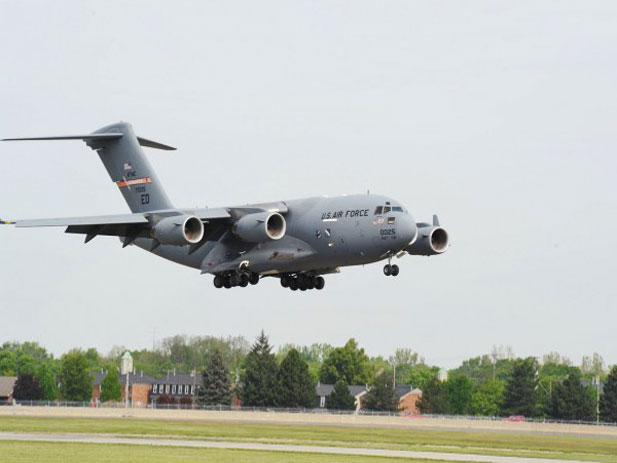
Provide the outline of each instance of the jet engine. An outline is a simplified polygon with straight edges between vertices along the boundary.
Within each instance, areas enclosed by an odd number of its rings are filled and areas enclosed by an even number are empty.
[[[437,225],[433,225],[425,223],[418,223],[418,235],[416,241],[406,249],[407,253],[414,255],[420,255],[429,256],[443,253],[447,250],[449,242],[449,236],[445,229]]]
[[[204,227],[202,222],[198,217],[187,215],[179,215],[164,218],[155,224],[151,232],[151,236],[163,244],[181,246],[197,243],[203,238],[204,232]]]
[[[243,240],[249,242],[266,242],[270,240],[278,240],[284,237],[286,230],[286,222],[283,216],[276,212],[261,212],[257,213],[248,214],[242,217],[233,225],[232,232]]]

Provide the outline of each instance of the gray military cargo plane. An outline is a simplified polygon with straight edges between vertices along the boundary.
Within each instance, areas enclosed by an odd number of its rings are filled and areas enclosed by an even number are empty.
[[[323,289],[325,283],[322,275],[339,272],[339,267],[366,264],[388,259],[383,271],[386,276],[398,276],[399,266],[390,262],[394,256],[401,257],[406,254],[429,256],[444,253],[449,245],[448,233],[440,226],[436,215],[431,223],[416,223],[402,204],[388,197],[369,194],[332,197],[318,197],[243,206],[197,209],[178,209],[173,206],[142,150],[142,146],[166,150],[176,148],[136,136],[130,124],[122,122],[107,126],[87,135],[7,139],[3,141],[26,140],[81,140],[98,153],[112,180],[117,184],[132,213],[107,216],[1,221],[19,227],[67,226],[66,233],[84,234],[86,243],[99,235],[120,237],[123,247],[134,245],[164,258],[214,275],[213,283],[216,288],[255,285],[265,276],[278,277],[283,287],[293,290]]]

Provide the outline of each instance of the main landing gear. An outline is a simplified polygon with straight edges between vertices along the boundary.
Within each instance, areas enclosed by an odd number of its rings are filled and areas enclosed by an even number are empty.
[[[299,290],[303,291],[315,289],[320,290],[324,288],[325,282],[324,278],[320,276],[311,276],[302,273],[295,275],[285,274],[280,277],[280,282],[282,287],[291,289],[293,291]]]
[[[245,287],[249,285],[254,285],[258,284],[260,279],[259,274],[252,272],[229,272],[222,274],[217,274],[214,278],[213,283],[216,288],[220,288],[224,287],[228,289],[236,286]]]

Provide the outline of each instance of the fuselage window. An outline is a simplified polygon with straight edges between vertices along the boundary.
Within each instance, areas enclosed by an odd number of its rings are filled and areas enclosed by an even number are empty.
[[[394,206],[393,208],[392,206],[392,211],[395,212],[403,212],[403,211],[402,207]]]
[[[385,214],[390,212],[391,211],[391,207],[389,206],[385,206],[383,209],[383,213]]]
[[[382,213],[383,207],[381,206],[377,206],[375,210],[374,215],[381,215]]]

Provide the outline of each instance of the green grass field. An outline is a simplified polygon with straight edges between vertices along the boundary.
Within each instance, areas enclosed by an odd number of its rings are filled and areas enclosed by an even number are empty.
[[[0,417],[0,431],[13,432],[109,434],[119,436],[140,436],[173,438],[312,445],[434,451],[457,453],[480,454],[585,460],[606,463],[617,463],[617,439],[607,438],[489,432],[479,432],[328,426],[310,426],[194,421],[144,420],[129,418],[52,418]],[[229,451],[186,449],[187,452],[222,452],[230,458],[240,458],[245,451]],[[88,446],[97,444],[57,444],[70,446],[75,445],[76,452],[87,451]],[[49,448],[42,444],[15,444],[16,449],[31,445],[42,450]],[[268,461],[277,461],[274,452],[247,452],[270,455]],[[157,452],[165,453],[168,449],[158,448]],[[2,445],[2,456],[7,451]],[[231,459],[219,461],[244,461]],[[310,454],[301,458],[313,458]],[[323,459],[323,454],[316,457]]]
[[[0,442],[0,460],[5,463],[43,462],[48,463],[81,463],[85,462],[96,463],[160,463],[183,462],[199,463],[204,462],[231,463],[286,463],[292,460],[296,463],[338,462],[353,463],[366,463],[435,462],[435,460],[418,460],[383,457],[364,457],[358,456],[258,451],[206,449],[199,449],[176,447],[160,447],[129,445],[58,443],[23,442],[9,442]]]

